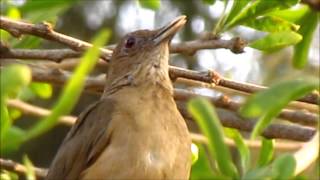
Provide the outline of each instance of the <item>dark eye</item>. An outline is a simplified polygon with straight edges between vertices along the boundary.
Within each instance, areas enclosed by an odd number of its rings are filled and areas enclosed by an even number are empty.
[[[136,41],[134,37],[130,37],[126,40],[125,45],[125,47],[128,48],[130,48],[134,46]]]

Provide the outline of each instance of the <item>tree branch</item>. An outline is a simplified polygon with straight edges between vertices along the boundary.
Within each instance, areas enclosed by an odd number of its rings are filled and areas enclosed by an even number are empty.
[[[16,37],[20,37],[23,34],[27,34],[37,36],[42,38],[45,39],[57,42],[67,46],[76,51],[78,51],[82,52],[91,47],[92,47],[92,44],[80,40],[57,32],[53,30],[51,24],[45,22],[37,24],[33,24],[14,20],[1,16],[0,19],[0,28],[5,30],[9,32],[12,36]],[[111,50],[100,48],[101,52],[101,58],[105,59],[106,60],[110,59],[110,56],[112,52]]]
[[[71,73],[61,70],[57,68],[45,67],[38,65],[40,64],[35,64],[27,63],[30,67],[32,71],[32,77],[33,81],[44,82],[53,84],[60,85],[64,84],[70,77]],[[215,106],[231,110],[237,112],[242,105],[243,104],[232,100],[226,96],[216,97],[205,96],[197,93],[185,90],[179,89],[175,89],[174,96],[176,100],[186,101],[193,97],[200,96],[204,97],[210,100]],[[289,121],[295,123],[308,126],[317,126],[319,122],[319,116],[315,114],[300,110],[295,110],[283,109],[278,117]],[[99,76],[97,77],[87,77],[85,84],[85,89],[90,92],[99,93],[103,92],[103,90],[105,83],[105,76]]]
[[[27,168],[23,165],[19,163],[15,162],[14,161],[0,158],[0,169],[3,170],[3,169],[6,170],[14,172],[18,174],[18,175],[25,176],[25,175],[27,172]],[[45,169],[34,167],[35,176],[40,179],[44,179],[47,173],[47,169]]]
[[[17,38],[23,34],[28,34],[37,36],[49,40],[58,42],[67,46],[74,50],[82,52],[93,45],[91,44],[54,31],[50,24],[46,23],[34,24],[18,21],[6,18],[1,16],[0,19],[0,28],[5,30]],[[209,83],[214,83],[217,85],[222,86],[241,91],[248,93],[252,93],[266,89],[266,87],[256,85],[247,83],[242,83],[223,78],[218,74],[212,71],[208,71],[206,75],[204,75],[205,73],[200,74],[195,71],[179,69],[175,68],[170,68],[170,75],[173,77],[182,77],[192,79]],[[191,54],[200,49],[217,48],[228,48],[236,52],[241,52],[247,43],[239,38],[235,38],[229,41],[227,40],[215,39],[209,38],[209,40],[198,40],[172,45],[170,49],[171,52],[175,52],[182,53]],[[312,93],[298,100],[301,101],[314,104],[318,104],[320,100],[319,94]],[[112,50],[101,48],[101,56],[104,60],[109,61],[112,53]],[[7,59],[9,54],[14,52],[9,50],[3,52],[7,52]],[[71,55],[71,51],[67,51],[68,55],[58,55],[61,56],[67,56]],[[15,54],[16,56],[21,55],[22,52],[17,52],[21,54]],[[56,57],[52,59],[58,61]],[[43,57],[45,55],[41,54],[42,55],[38,57]],[[35,55],[33,53],[33,58]],[[180,72],[180,76],[178,75]]]

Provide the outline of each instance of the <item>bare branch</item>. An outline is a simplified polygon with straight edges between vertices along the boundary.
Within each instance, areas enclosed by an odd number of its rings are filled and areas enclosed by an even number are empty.
[[[213,97],[201,95],[193,92],[181,89],[175,89],[175,94],[174,92],[175,98],[176,100],[185,101],[186,101],[194,97],[201,96],[206,98],[210,100],[212,104],[216,105],[214,106],[237,112],[243,104],[232,100],[228,97],[227,96]],[[317,126],[319,122],[318,123],[319,116],[315,114],[304,111],[299,110],[295,110],[283,109],[279,115],[279,118],[281,118],[289,121],[295,123],[303,125],[315,127]]]
[[[280,127],[277,125],[271,127],[271,130],[266,131],[265,136],[271,138],[277,138],[290,139],[299,141],[303,141],[307,140],[312,137],[314,133],[314,129],[303,128],[293,126],[281,125],[279,124]],[[60,85],[64,83],[69,78],[69,74],[61,70],[58,71],[51,69],[32,68],[33,80],[37,81],[53,83]],[[239,129],[245,131],[252,131],[254,124],[254,122],[250,120],[242,120],[243,118],[239,117],[236,113],[234,114],[230,111],[221,111],[218,114],[224,126]],[[88,78],[86,81],[86,88],[91,91],[97,92],[102,92],[105,83],[105,79],[99,78]],[[232,101],[226,101],[222,99],[216,99],[209,97],[212,103],[219,107],[227,108],[234,111],[239,108],[239,104]],[[175,98],[181,100],[185,102],[189,97],[199,96],[199,94],[192,93],[185,91],[175,90]],[[284,114],[288,114],[289,112],[289,116],[295,117],[294,111],[290,112],[285,111]],[[302,116],[308,117],[308,119],[314,118],[315,115],[305,114]],[[290,133],[294,132],[300,135],[302,135],[298,137]],[[187,118],[187,113],[184,113],[184,117]],[[309,122],[307,121],[302,124],[308,124]],[[289,133],[287,134],[282,134],[281,132]],[[223,113],[230,114],[225,116]],[[299,119],[298,122],[305,120]],[[183,109],[180,108],[180,109],[183,114]],[[314,124],[313,120],[310,122]],[[281,116],[287,116],[283,115]],[[283,130],[280,129],[283,128]]]
[[[0,28],[6,30],[14,36],[18,37],[22,34],[28,34],[37,36],[64,44],[77,51],[83,51],[92,46],[91,44],[71,37],[65,35],[54,31],[51,26],[47,23],[33,24],[9,19],[4,17],[0,17]],[[187,72],[182,69],[178,70],[178,69],[173,70],[171,67],[170,72],[172,77],[179,77],[176,73],[189,77],[190,79],[197,78],[193,80],[197,80],[209,83],[214,83],[217,85],[222,86],[241,91],[248,93],[252,93],[266,89],[266,87],[256,85],[247,83],[238,82],[230,80],[223,78],[216,73],[212,71],[208,71],[204,77],[198,74],[191,75],[192,71],[188,70]],[[172,46],[170,51],[173,52],[192,54],[194,52],[200,49],[215,48],[219,47],[226,48],[230,48],[237,52],[241,52],[241,46],[242,50],[246,43],[239,38],[235,38],[229,41],[225,40],[215,39],[203,40],[198,40],[187,42],[182,43]],[[314,104],[318,104],[320,100],[319,94],[312,93],[298,100],[301,101]],[[112,53],[112,50],[101,48],[101,52],[103,60],[109,61]],[[213,41],[217,41],[214,44]],[[220,44],[219,46],[216,44]]]
[[[14,161],[0,158],[0,169],[2,170],[6,170],[14,172],[18,174],[18,175],[25,176],[25,175],[27,172],[27,168],[23,165],[19,163],[15,162]],[[44,179],[47,173],[47,170],[45,169],[35,167],[34,169],[36,177],[40,179]]]
[[[25,114],[36,115],[42,117],[48,116],[51,112],[51,111],[40,107],[29,104],[19,100],[8,100],[7,103],[9,107],[15,108],[22,111]],[[76,118],[72,116],[62,116],[59,118],[59,122],[63,124],[70,125],[74,124],[76,120]]]
[[[60,62],[63,60],[68,58],[79,57],[81,56],[81,53],[68,49],[55,49],[51,50],[31,49],[33,50],[25,49],[11,49],[0,43],[0,50],[1,54],[0,55],[0,59],[23,59],[42,60],[50,60],[56,62]]]
[[[65,45],[69,47],[74,50],[82,52],[91,47],[92,47],[92,44],[85,42],[80,40],[54,31],[50,24],[45,22],[37,24],[33,24],[14,20],[1,16],[0,19],[0,28],[5,30],[7,31],[12,35],[16,37],[20,37],[22,34],[26,34],[33,35],[49,40],[57,42]],[[109,59],[112,52],[112,51],[107,49],[101,48],[101,57],[105,59]]]
[[[8,105],[21,111],[26,114],[35,115],[35,116],[44,117],[50,114],[50,110],[33,105],[27,103],[19,100],[8,100]],[[59,123],[66,124],[64,125],[70,126],[74,124],[77,118],[74,116],[63,116],[59,118]],[[296,149],[302,145],[296,142],[294,146],[289,143],[277,143],[277,147],[281,148],[281,149],[285,148],[290,149]],[[206,139],[203,135],[194,133],[191,133],[192,141],[197,142],[206,143]],[[246,144],[247,144],[251,147],[255,148],[260,147],[260,143],[259,145],[258,142],[250,141],[246,140]],[[231,145],[229,146],[234,146],[234,143],[229,139],[225,139],[226,144]],[[187,114],[185,114],[185,110],[183,106],[181,104],[179,107],[187,117],[187,118],[191,117]],[[219,113],[218,116],[222,116]],[[230,120],[225,120],[228,121]]]
[[[33,64],[27,63],[30,67],[32,71],[32,75],[33,81],[52,83],[58,85],[64,84],[70,77],[72,75],[68,72],[55,68],[42,67],[37,64]],[[222,96],[217,98],[208,96],[206,96],[189,91],[180,89],[175,89],[174,95],[176,100],[186,101],[193,97],[200,96],[207,98],[212,102],[215,106],[231,110],[237,112],[242,105],[241,103],[236,102],[232,100],[226,96]],[[315,114],[300,110],[293,110],[285,109],[280,113],[279,117],[286,120],[303,125],[310,126],[317,126],[319,122],[319,116]],[[85,85],[85,90],[96,93],[102,93],[105,83],[105,76],[99,76],[97,77],[87,77]]]

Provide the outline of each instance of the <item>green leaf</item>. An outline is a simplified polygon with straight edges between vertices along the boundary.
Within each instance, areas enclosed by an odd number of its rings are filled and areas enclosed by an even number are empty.
[[[10,119],[14,120],[20,117],[21,117],[22,113],[21,111],[15,108],[9,108],[8,111]]]
[[[262,138],[262,146],[260,150],[259,160],[258,161],[258,166],[264,166],[268,164],[269,164],[269,161],[270,163],[273,157],[274,151],[274,140],[273,140]]]
[[[161,4],[160,0],[138,0],[139,5],[144,8],[150,9],[156,11],[154,10],[158,10]]]
[[[273,117],[276,117],[281,111],[281,109],[285,107],[291,100],[295,100],[305,95],[311,91],[319,87],[319,82],[315,79],[311,80],[293,80],[277,84],[273,86],[266,90],[260,92],[250,97],[244,105],[240,110],[240,112],[243,116],[251,118],[255,118],[261,116],[254,128],[252,135],[253,138],[262,132],[270,123]]]
[[[213,5],[215,2],[215,0],[202,0],[202,2],[209,5]]]
[[[228,1],[233,3],[230,12],[229,12],[225,21],[224,24],[229,24],[240,12],[241,11],[247,6],[250,1],[251,3],[251,0],[236,0],[232,1]]]
[[[192,143],[191,146],[192,160],[192,164],[193,164],[198,160],[199,154],[199,150],[196,144]]]
[[[0,123],[0,139],[2,142],[5,137],[6,139],[6,135],[11,126],[12,122],[8,113],[8,110],[6,105],[5,100],[3,96],[1,96],[0,105],[0,118],[1,116]]]
[[[12,125],[5,135],[6,138],[1,139],[1,144],[0,149],[2,153],[6,154],[13,151],[17,151],[19,148],[23,140],[23,138],[25,135],[25,131],[17,127],[13,126]]]
[[[299,34],[292,31],[286,31],[282,32],[277,32],[269,34],[262,38],[250,43],[249,45],[250,47],[264,51],[270,51],[277,50],[283,48],[287,46],[294,45],[301,41],[302,40],[302,36]]]
[[[190,177],[191,180],[212,179],[213,179],[214,175],[212,169],[211,170],[209,159],[207,158],[204,146],[200,144],[197,145],[199,151],[198,154],[198,160],[192,165]]]
[[[254,19],[259,16],[264,14],[269,13],[276,10],[288,8],[296,4],[297,4],[298,0],[288,0],[276,1],[260,0],[256,0],[239,13],[238,15],[233,18],[233,20],[228,23],[226,27],[228,27],[225,29],[229,29],[239,24],[242,24],[247,21],[251,19]]]
[[[272,32],[291,31],[296,31],[298,30],[300,26],[286,20],[273,16],[264,16],[259,18],[251,20],[250,20],[244,23],[244,25],[255,29],[258,30],[268,32]]]
[[[34,172],[34,167],[30,159],[25,155],[23,157],[23,163],[26,168],[26,173],[25,175],[27,180],[36,180],[35,171]]]
[[[21,19],[21,15],[19,9],[15,7],[11,6],[8,10],[7,15],[9,18],[17,20]]]
[[[30,49],[38,47],[42,41],[43,40],[37,37],[31,36],[24,36],[20,39],[12,39],[11,43],[13,48],[28,48]]]
[[[295,166],[296,168],[296,162],[294,158],[291,154],[284,154],[276,158],[272,164],[272,173],[273,179],[279,179],[277,180],[285,179],[289,179],[294,176]]]
[[[250,165],[250,151],[247,145],[246,145],[242,136],[239,132],[238,130],[229,128],[224,128],[224,133],[225,131],[226,136],[232,139],[236,145],[238,152],[239,150],[240,157],[241,167],[244,172],[247,171]]]
[[[246,180],[267,179],[269,179],[267,178],[271,176],[271,168],[268,166],[265,167],[261,167],[249,170],[241,179]]]
[[[319,20],[318,15],[315,11],[309,9],[307,12],[298,22],[301,26],[300,30],[298,32],[303,36],[303,40],[296,44],[294,48],[293,62],[293,66],[296,68],[302,68],[307,64],[308,60],[308,56],[310,47],[314,36],[313,37],[314,31],[315,31]]]
[[[237,177],[237,172],[235,167],[232,161],[230,153],[228,147],[224,144],[223,135],[223,129],[218,118],[214,109],[208,101],[202,98],[196,98],[191,100],[188,104],[188,109],[196,121],[202,133],[208,138],[209,142],[208,141],[210,153],[216,160],[220,171],[225,175],[231,177]]]
[[[47,83],[42,83],[34,82],[30,84],[30,87],[33,92],[40,97],[46,99],[50,98],[52,94],[52,87],[51,85]]]
[[[50,115],[37,123],[34,127],[29,130],[26,135],[24,140],[28,140],[44,133],[56,125],[58,118],[62,115],[68,114],[72,109],[80,96],[83,89],[86,76],[94,67],[99,58],[98,59],[100,52],[99,48],[103,46],[110,35],[110,31],[104,30],[99,33],[94,39],[93,43],[93,47],[88,50],[81,59],[79,64],[70,80],[67,83],[57,103],[54,107]]]
[[[274,11],[270,13],[266,14],[269,16],[274,16],[279,18],[284,19],[291,22],[296,22],[302,18],[309,10],[309,7],[306,5],[300,5],[299,7],[289,8],[291,9],[286,9],[278,11]]]
[[[1,98],[4,96],[8,95],[17,94],[21,88],[27,85],[31,80],[31,72],[29,68],[27,66],[23,65],[11,65],[2,69],[0,73],[1,77],[0,76],[1,82],[0,80],[1,90]]]

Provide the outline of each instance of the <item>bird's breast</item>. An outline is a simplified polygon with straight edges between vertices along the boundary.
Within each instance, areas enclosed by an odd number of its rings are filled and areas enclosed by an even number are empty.
[[[121,99],[116,103],[115,112],[108,128],[111,138],[111,142],[94,164],[84,173],[84,178],[89,179],[98,175],[108,174],[113,179],[126,179],[130,177],[133,179],[171,179],[175,178],[186,179],[189,175],[190,145],[190,141],[187,128],[177,109],[173,99],[163,99],[167,97],[156,96],[153,91],[142,91],[136,94],[138,92],[129,90],[121,95]]]

